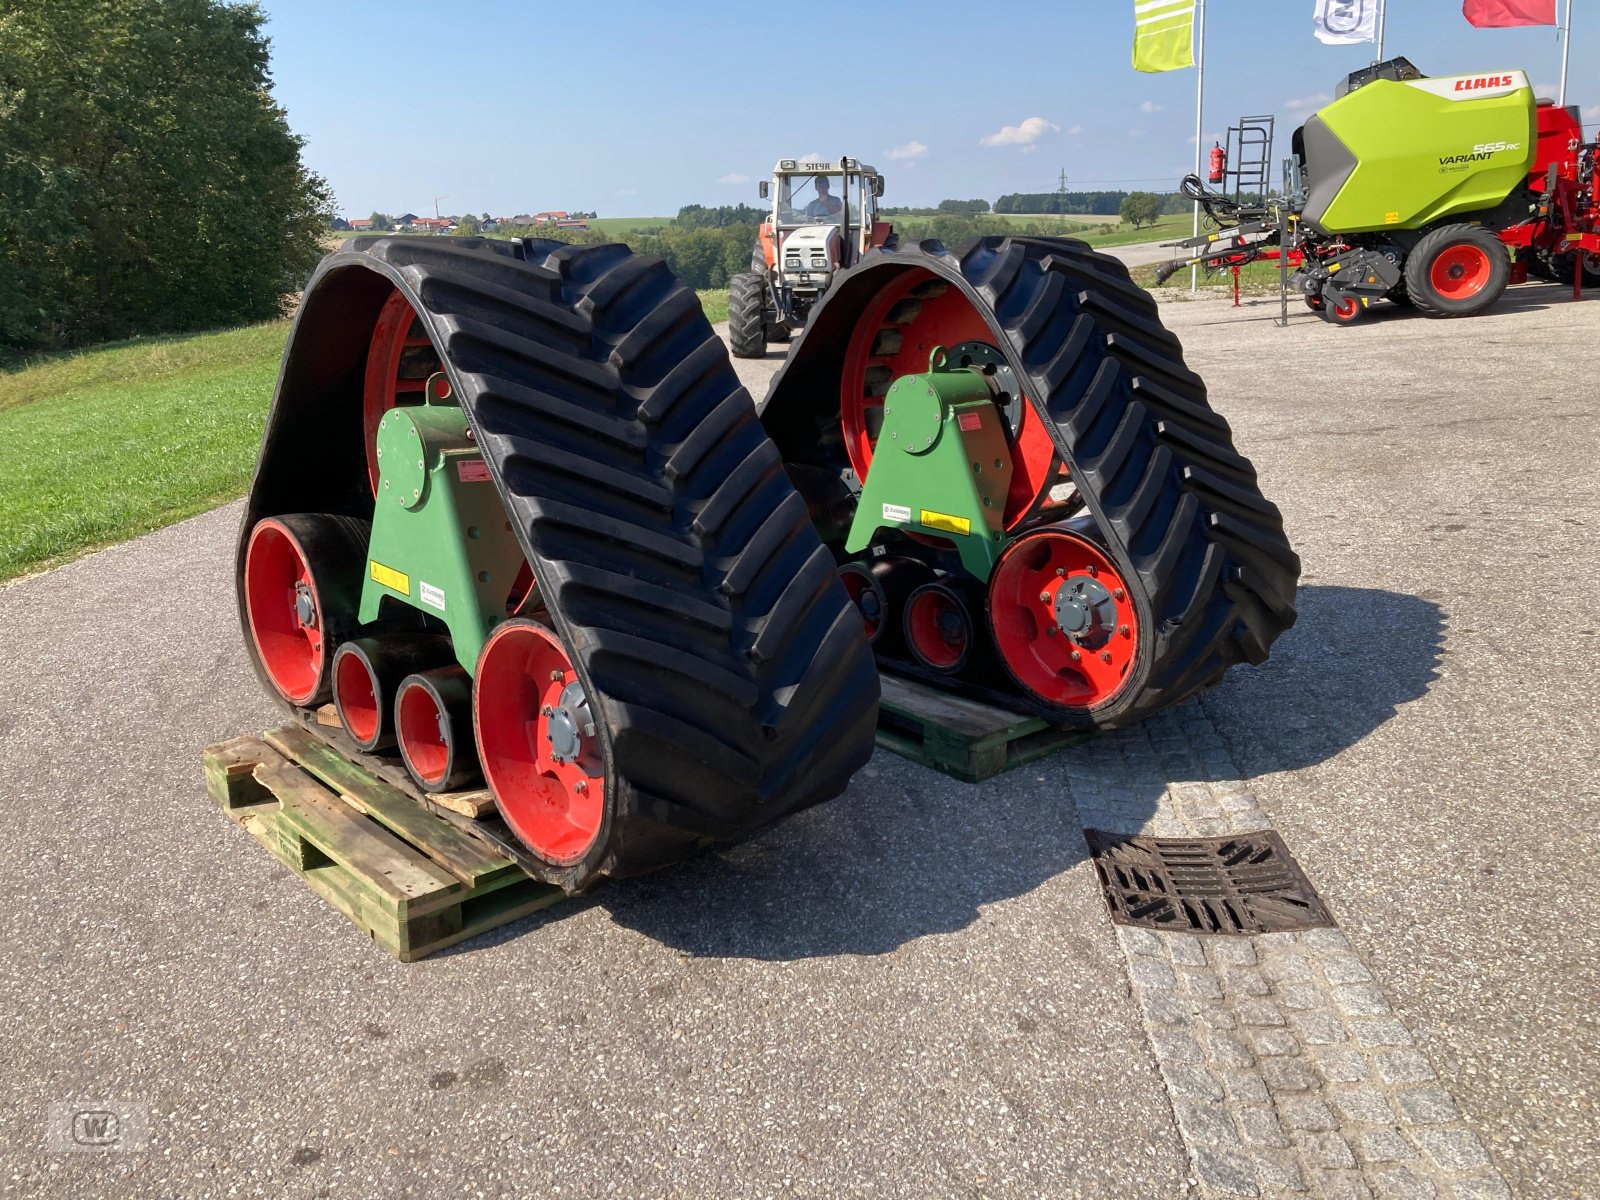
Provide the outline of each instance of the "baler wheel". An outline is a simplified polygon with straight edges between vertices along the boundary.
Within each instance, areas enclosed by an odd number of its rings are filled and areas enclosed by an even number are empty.
[[[1331,301],[1320,296],[1321,304],[1313,310],[1325,321],[1337,325],[1351,325],[1362,319],[1367,311],[1358,299],[1350,298],[1342,302]]]
[[[500,813],[518,838],[538,857],[557,866],[579,862],[599,838],[606,815],[605,782],[609,772],[607,748],[570,658],[553,629],[540,622],[520,618],[498,626],[486,642],[479,658],[472,707],[480,761]]]
[[[997,652],[1010,675],[1028,694],[1048,704],[1084,713],[1112,701],[1126,685],[1138,654],[1138,618],[1125,582],[1106,552],[1082,530],[1057,525],[1028,532],[1011,544],[998,562],[990,581],[989,616]]]
[[[1495,234],[1480,226],[1460,224],[1441,227],[1424,236],[1405,259],[1404,283],[1416,309],[1429,317],[1443,318],[1469,316],[1483,312],[1501,297],[1510,279],[1511,263],[1506,247]]]
[[[395,691],[394,722],[404,763],[412,776],[427,792],[456,791],[476,779],[479,772],[475,742],[471,734],[473,680],[459,665],[451,664],[408,675]]]
[[[355,631],[370,535],[370,523],[331,514],[290,514],[261,520],[252,528],[245,555],[242,592],[245,619],[261,668],[276,691],[291,704],[308,708],[325,702],[331,696],[333,654],[339,643]]]

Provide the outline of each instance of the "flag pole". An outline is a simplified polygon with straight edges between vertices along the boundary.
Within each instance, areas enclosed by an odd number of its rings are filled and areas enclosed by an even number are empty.
[[[1565,25],[1561,32],[1563,43],[1563,50],[1558,102],[1558,106],[1565,107],[1570,51],[1573,0],[1567,0]]]
[[[1203,143],[1204,50],[1205,42],[1205,0],[1198,0],[1196,18],[1197,22],[1196,45],[1197,87],[1195,151],[1195,173],[1197,178],[1203,179],[1202,166],[1204,152]],[[1192,235],[1198,238],[1200,219],[1200,204],[1196,199],[1193,209]],[[1198,293],[1198,264],[1191,266],[1191,293]]]
[[[1384,47],[1386,27],[1386,0],[1378,0],[1376,50],[1375,62],[1384,62]]]

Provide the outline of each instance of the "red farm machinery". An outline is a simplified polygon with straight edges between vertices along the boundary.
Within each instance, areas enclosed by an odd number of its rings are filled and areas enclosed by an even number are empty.
[[[1150,300],[1118,263],[1069,240],[1010,238],[872,248],[829,278],[764,405],[753,403],[695,298],[657,259],[614,246],[393,236],[353,239],[323,261],[307,285],[282,367],[237,552],[238,599],[245,639],[264,685],[308,726],[331,700],[357,757],[409,771],[419,795],[486,786],[536,877],[570,891],[667,864],[839,794],[873,751],[881,668],[1088,731],[1130,724],[1193,696],[1238,662],[1259,663],[1292,620],[1299,567],[1278,515]]]
[[[1600,145],[1584,139],[1579,110],[1536,99],[1525,75],[1519,71],[1427,78],[1402,57],[1353,73],[1338,87],[1336,98],[1296,130],[1283,201],[1243,202],[1208,190],[1195,175],[1183,180],[1182,190],[1201,204],[1217,230],[1177,244],[1190,254],[1158,271],[1160,281],[1191,265],[1234,270],[1252,261],[1287,259],[1290,288],[1325,319],[1338,325],[1356,322],[1381,298],[1437,318],[1475,315],[1490,307],[1510,284],[1534,277],[1571,283],[1575,300],[1584,288],[1600,287]]]

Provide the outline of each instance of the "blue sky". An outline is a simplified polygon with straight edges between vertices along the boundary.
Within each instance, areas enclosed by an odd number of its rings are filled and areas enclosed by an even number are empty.
[[[1071,188],[1171,189],[1193,162],[1195,72],[1141,75],[1129,66],[1133,0],[981,3],[814,0],[809,3],[478,3],[454,6],[398,0],[370,4],[266,0],[277,96],[307,144],[306,161],[331,182],[343,214],[434,210],[500,214],[563,208],[617,215],[672,215],[683,203],[755,202],[755,183],[780,156],[853,154],[885,171],[888,204],[919,205],[950,197],[994,199],[1004,192],[1052,190],[1063,167]],[[1292,127],[1347,73],[1371,60],[1372,46],[1324,47],[1312,37],[1313,0],[1209,0],[1207,22],[1206,146],[1243,113],[1276,113],[1281,159]],[[1462,20],[1459,0],[1390,0],[1386,54],[1405,54],[1430,75],[1521,68],[1553,96],[1561,53],[1553,29],[1475,30]],[[1600,124],[1600,0],[1577,0],[1568,101],[1584,106],[1586,125]]]

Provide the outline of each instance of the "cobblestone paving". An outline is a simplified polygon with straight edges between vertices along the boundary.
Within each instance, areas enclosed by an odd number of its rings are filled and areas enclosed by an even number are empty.
[[[1431,1197],[1476,1200],[1511,1196],[1476,1133],[1464,1125],[1456,1105],[1367,968],[1337,928],[1251,936],[1201,936],[1118,927],[1132,983],[1202,1193],[1221,1196]],[[1083,747],[1068,774],[1082,824],[1111,833],[1207,838],[1268,828],[1269,822],[1233,766],[1223,743],[1200,704],[1192,705]]]

